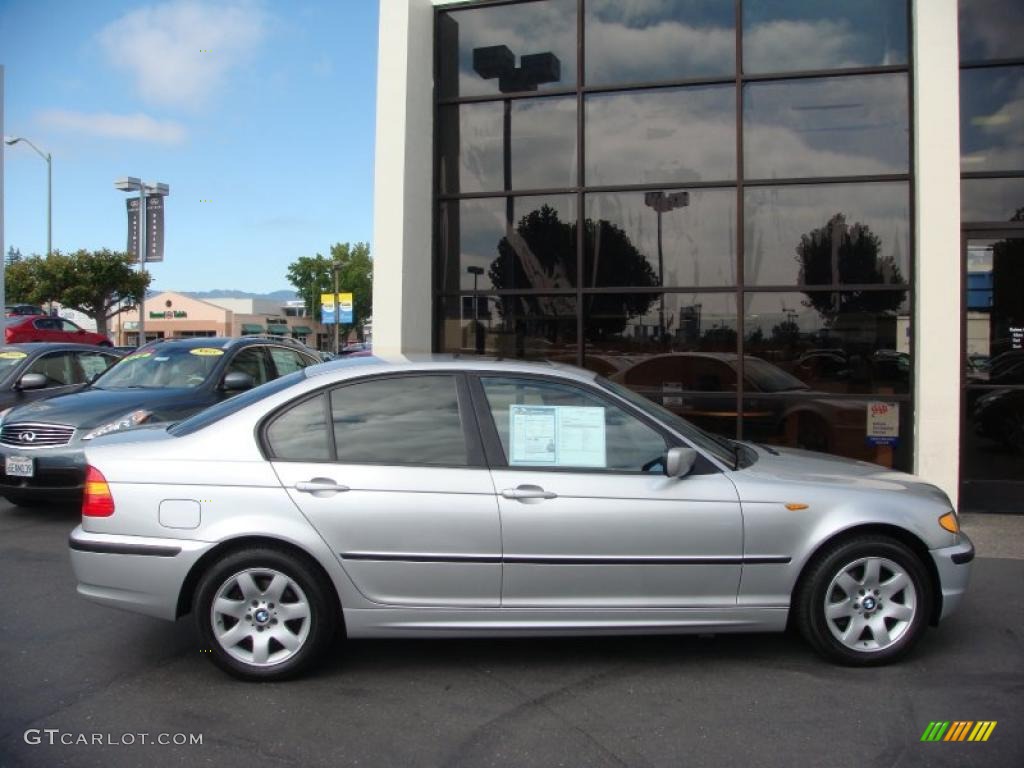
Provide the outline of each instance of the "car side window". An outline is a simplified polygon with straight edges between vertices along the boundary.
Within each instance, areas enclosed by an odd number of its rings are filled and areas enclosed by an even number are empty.
[[[667,450],[667,444],[659,433],[626,411],[576,386],[537,379],[506,377],[482,377],[481,381],[492,417],[509,467],[543,467],[565,469],[600,469],[631,472],[661,472],[660,460]]]
[[[75,323],[64,319],[58,321],[61,327],[64,332],[76,332],[83,329]]]
[[[257,386],[262,384],[274,378],[269,372],[264,347],[249,347],[238,352],[227,367],[226,373],[239,372],[249,374]]]
[[[81,369],[81,381],[90,381],[119,359],[115,356],[96,352],[86,352],[76,354],[77,360]]]
[[[47,387],[71,385],[77,383],[76,369],[72,355],[67,352],[57,352],[43,355],[36,359],[25,373],[41,373],[47,378]]]
[[[40,330],[51,331],[60,329],[57,321],[51,318],[44,317],[33,321],[36,329]]]
[[[324,395],[319,395],[294,405],[275,418],[267,428],[266,437],[272,455],[275,459],[297,461],[326,461],[332,458],[330,450],[327,421],[327,413]]]
[[[296,350],[289,349],[281,347],[270,347],[269,351],[278,375],[281,376],[303,369],[312,363],[310,360]]]
[[[442,466],[468,466],[469,460],[466,440],[461,422],[455,377],[450,375],[421,375],[384,378],[362,381],[339,387],[331,392],[331,406],[337,461],[343,463],[410,464]]]

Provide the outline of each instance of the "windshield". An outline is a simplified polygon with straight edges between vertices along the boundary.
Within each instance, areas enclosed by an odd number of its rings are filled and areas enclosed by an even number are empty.
[[[630,389],[612,382],[602,377],[597,377],[597,382],[603,387],[622,397],[636,407],[682,435],[701,449],[712,455],[728,467],[734,467],[736,460],[735,443],[725,438],[706,432],[656,403]]]
[[[760,391],[769,393],[796,390],[808,390],[808,385],[780,368],[756,357],[744,357],[744,369],[745,375]]]
[[[25,359],[28,355],[24,351],[8,349],[0,351],[0,382],[5,381],[11,374]]]
[[[99,389],[154,388],[197,388],[207,380],[224,354],[224,350],[217,347],[177,347],[159,345],[128,355],[98,378],[93,386]]]
[[[300,370],[286,375],[220,402],[173,426],[167,431],[175,437],[191,434],[241,410],[246,407],[293,385],[306,377],[305,370]]]

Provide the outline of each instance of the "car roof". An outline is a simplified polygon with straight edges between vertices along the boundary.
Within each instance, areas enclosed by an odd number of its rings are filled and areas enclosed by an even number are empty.
[[[101,347],[97,345],[56,342],[26,342],[0,345],[0,351],[23,351],[29,354],[50,351],[100,351],[109,353],[118,354],[117,350],[111,347]]]
[[[296,340],[284,338],[278,339],[270,339],[258,336],[244,336],[242,337],[199,337],[158,339],[149,341],[143,346],[147,348],[154,347],[165,347],[169,345],[186,348],[215,347],[226,349],[247,345],[260,344],[268,345],[281,344],[303,348],[302,344]]]
[[[375,372],[424,371],[461,371],[465,370],[539,374],[556,373],[582,381],[591,381],[598,376],[595,372],[562,363],[547,361],[537,361],[497,358],[473,355],[430,354],[416,355],[377,355],[355,358],[340,358],[307,367],[304,371],[308,378],[351,370],[353,374],[367,372],[374,368]]]

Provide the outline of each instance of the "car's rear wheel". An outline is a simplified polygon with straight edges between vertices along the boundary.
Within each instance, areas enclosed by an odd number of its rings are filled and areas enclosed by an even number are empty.
[[[333,592],[320,573],[304,561],[280,550],[262,547],[238,551],[227,555],[206,572],[197,586],[194,604],[198,629],[214,662],[228,673],[247,680],[280,680],[298,675],[321,656],[334,637],[338,611]]]
[[[931,601],[931,581],[918,556],[899,541],[883,536],[862,536],[839,543],[820,554],[809,567],[795,600],[797,626],[810,644],[825,657],[843,664],[866,666],[890,662],[907,652],[918,640],[926,628]]]

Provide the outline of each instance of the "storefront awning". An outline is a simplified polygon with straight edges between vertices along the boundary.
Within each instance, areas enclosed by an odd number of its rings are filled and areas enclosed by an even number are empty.
[[[276,334],[281,335],[286,334],[290,331],[286,324],[274,324],[272,323],[267,325],[267,331],[272,334]]]
[[[241,334],[256,334],[263,333],[264,329],[262,325],[256,324],[245,324],[243,323],[241,327]]]
[[[309,335],[313,333],[312,328],[305,326],[296,326],[291,329],[293,335]]]

